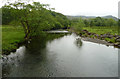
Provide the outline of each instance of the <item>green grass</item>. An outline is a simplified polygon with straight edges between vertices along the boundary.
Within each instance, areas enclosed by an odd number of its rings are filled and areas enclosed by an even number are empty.
[[[10,52],[11,51],[17,48],[17,43],[19,43],[23,41],[24,41],[24,32],[22,27],[15,27],[7,25],[3,25],[5,26],[0,27],[0,30],[2,27],[2,53]]]
[[[111,27],[107,26],[109,27],[105,27],[101,26],[102,27],[96,26],[92,26],[94,27],[83,27],[83,29],[85,29],[89,31],[90,32],[95,33],[101,35],[99,34],[103,34],[110,33],[114,35],[117,34],[118,36],[118,27],[114,26],[113,28],[113,26]]]
[[[83,30],[86,30],[92,33],[95,33],[99,35],[104,34],[110,33],[110,34],[114,35],[117,34],[115,35],[120,35],[118,32],[118,27],[114,26],[113,28],[113,26],[111,27],[107,26],[109,27],[102,27],[104,26],[98,27],[99,26],[96,26],[92,27],[83,27]],[[115,38],[104,38],[103,40],[107,41],[108,42],[115,43]],[[96,37],[92,35],[88,37],[93,38],[95,37],[96,38],[98,37]],[[99,38],[99,39],[103,39],[101,38]],[[85,34],[84,33],[84,35],[85,35]]]
[[[105,38],[106,41],[110,42],[115,43],[115,38],[109,39],[111,38]]]

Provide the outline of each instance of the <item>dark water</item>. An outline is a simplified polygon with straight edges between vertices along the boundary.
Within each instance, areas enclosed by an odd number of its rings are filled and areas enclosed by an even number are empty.
[[[81,40],[80,39],[79,37],[74,34],[62,35],[64,34],[50,34],[46,36],[33,39],[32,40],[32,41],[24,46],[22,46],[15,52],[17,53],[12,53],[3,59],[3,71],[2,75],[5,77],[117,77],[118,75],[118,49],[116,48],[111,47],[113,46],[107,47],[107,46],[94,43]]]

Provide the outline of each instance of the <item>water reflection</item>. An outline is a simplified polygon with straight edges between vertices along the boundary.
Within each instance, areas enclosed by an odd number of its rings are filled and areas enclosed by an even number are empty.
[[[4,57],[3,70],[3,76],[6,77],[114,77],[118,76],[118,67],[117,49],[115,49],[112,47],[106,47],[106,46],[93,43],[89,42],[86,42],[82,40],[74,34],[69,35],[59,34],[48,34],[40,37],[36,37],[36,38],[31,40],[31,42],[26,44],[18,49],[15,54],[11,53],[10,55]]]
[[[82,41],[80,37],[77,37],[75,41],[75,45],[79,48],[83,47],[82,46]]]
[[[46,74],[48,73],[48,68],[43,66],[45,66],[48,65],[46,64],[51,65],[46,62],[49,62],[49,59],[47,59],[47,53],[46,53],[47,51],[46,46],[48,41],[51,42],[53,40],[58,39],[64,36],[66,34],[48,34],[46,35],[41,35],[40,37],[36,37],[29,42],[30,43],[24,44],[26,45],[21,47],[15,52],[17,53],[11,53],[10,55],[6,56],[3,57],[3,64],[2,62],[3,71],[2,69],[3,74],[2,72],[3,77],[5,77],[9,75],[9,76],[13,76],[15,75],[11,74],[11,72],[16,73],[18,73],[19,76],[19,73],[22,73],[21,71],[23,71],[24,69],[24,72],[23,73],[27,72],[32,69],[33,70],[39,68],[38,70],[41,69],[43,70],[37,73],[41,74],[40,76],[44,75],[48,76],[49,75],[50,77],[50,74]],[[28,70],[27,71],[25,71],[24,68]],[[33,76],[31,75],[25,75],[27,76]],[[18,70],[20,70],[20,72],[19,71],[15,71]],[[15,68],[16,70],[14,70]],[[26,74],[24,74],[22,74],[24,75]]]
[[[46,48],[46,44],[49,40],[49,42],[55,39],[59,39],[59,38],[64,36],[66,34],[44,34],[46,35],[42,35],[38,37],[35,37],[35,38],[31,40],[31,42],[25,45],[27,49],[29,52],[30,53],[31,52],[32,54],[36,54],[35,53],[40,54],[37,52],[40,52],[40,50]],[[34,52],[34,53],[33,53],[33,52]]]

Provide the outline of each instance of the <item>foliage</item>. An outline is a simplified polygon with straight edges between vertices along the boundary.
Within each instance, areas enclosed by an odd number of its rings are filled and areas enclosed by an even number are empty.
[[[95,18],[85,19],[81,19],[84,21],[85,27],[89,27],[90,25],[90,27],[97,26],[117,26],[118,25],[118,21],[115,20],[111,18],[107,19],[101,17],[97,17]],[[71,21],[73,24],[79,22],[79,19],[72,19]]]
[[[79,21],[73,24],[73,28],[77,33],[78,31],[78,33],[82,31],[82,29],[85,25],[83,20],[81,18],[78,20]]]
[[[40,31],[44,31],[47,30],[65,28],[66,30],[69,25],[70,24],[68,19],[63,14],[54,12],[55,11],[51,11],[51,9],[45,9],[50,7],[49,6],[48,4],[41,4],[38,2],[33,2],[33,4],[27,4],[23,2],[16,2],[14,3],[9,3],[9,4],[2,7],[3,15],[3,24],[10,24],[15,25],[19,26],[17,25],[22,25],[24,30],[25,36],[26,39],[30,39],[28,38],[35,35],[38,35]]]

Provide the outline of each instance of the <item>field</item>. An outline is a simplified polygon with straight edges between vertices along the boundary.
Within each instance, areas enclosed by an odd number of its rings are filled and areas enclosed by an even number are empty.
[[[117,34],[118,36],[118,27],[114,26],[115,27],[108,27],[110,26],[106,27],[102,27],[104,26],[98,27],[100,26],[96,26],[92,27],[83,27],[83,29],[87,30],[92,33],[95,33],[100,35],[101,34],[111,33],[113,35]]]
[[[1,27],[0,28],[2,28],[2,53],[4,53],[8,52],[17,48],[17,43],[19,43],[23,41],[24,41],[24,32],[22,28],[23,27],[15,27],[7,25],[5,27],[5,25]]]

